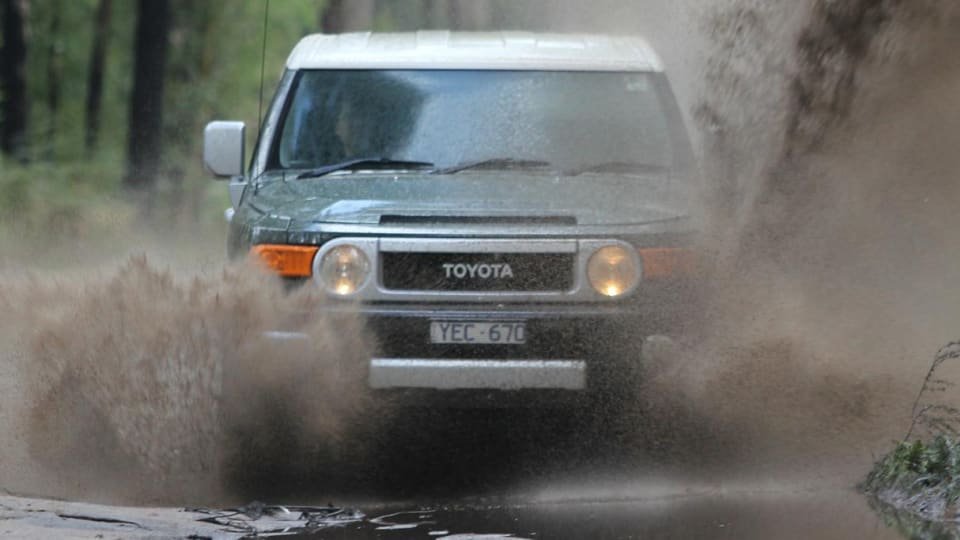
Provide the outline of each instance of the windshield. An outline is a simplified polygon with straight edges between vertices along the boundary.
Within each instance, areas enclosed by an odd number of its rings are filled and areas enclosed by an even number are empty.
[[[440,168],[497,159],[528,160],[548,163],[555,170],[581,170],[607,163],[633,163],[669,169],[674,159],[667,114],[655,74],[628,72],[463,71],[419,70],[374,71],[362,70],[318,70],[299,73],[273,154],[273,168],[312,168],[354,159],[374,157],[395,160],[429,162]]]

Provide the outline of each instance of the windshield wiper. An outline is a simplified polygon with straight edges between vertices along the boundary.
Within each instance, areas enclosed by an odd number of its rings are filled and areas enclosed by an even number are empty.
[[[415,169],[432,168],[435,164],[428,162],[418,161],[400,160],[388,158],[375,158],[357,158],[342,162],[319,167],[297,175],[296,179],[318,178],[339,171],[359,170],[372,168],[383,169]]]
[[[592,164],[573,169],[567,170],[563,172],[563,176],[577,176],[588,172],[603,173],[660,173],[666,171],[667,167],[657,164],[639,162],[621,161],[611,161]]]
[[[541,168],[550,166],[550,162],[540,160],[509,158],[492,158],[482,160],[464,163],[444,168],[434,170],[431,174],[454,174],[461,171],[473,169],[492,169],[490,170],[504,169]]]

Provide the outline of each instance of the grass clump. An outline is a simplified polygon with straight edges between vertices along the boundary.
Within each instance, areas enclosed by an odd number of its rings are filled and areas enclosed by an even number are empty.
[[[882,503],[925,520],[960,523],[960,411],[957,407],[955,387],[958,377],[956,360],[960,360],[960,341],[954,341],[941,348],[936,354],[914,403],[911,422],[906,434],[890,453],[876,463],[860,487],[863,491]]]
[[[940,514],[948,508],[953,507],[960,501],[960,440],[946,435],[939,435],[928,442],[917,440],[912,442],[904,441],[899,443],[895,449],[875,464],[862,486],[865,491],[886,498],[892,497],[914,507],[922,514]]]

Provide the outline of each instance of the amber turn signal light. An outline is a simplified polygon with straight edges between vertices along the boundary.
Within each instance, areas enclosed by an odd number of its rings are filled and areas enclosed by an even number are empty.
[[[643,248],[638,250],[642,263],[644,279],[653,279],[688,276],[696,272],[697,260],[695,253],[691,250],[679,248]]]
[[[311,277],[313,261],[319,248],[314,246],[304,246],[273,244],[260,244],[253,247],[251,251],[271,270],[284,277]]]

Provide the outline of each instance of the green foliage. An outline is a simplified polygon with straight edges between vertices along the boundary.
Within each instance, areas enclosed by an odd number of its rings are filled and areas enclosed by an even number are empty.
[[[54,0],[31,3],[25,20],[28,50],[26,67],[29,101],[27,164],[0,159],[0,243],[51,232],[62,232],[67,240],[112,227],[125,228],[139,213],[122,189],[121,181],[125,166],[130,93],[132,84],[136,2],[114,1],[109,30],[99,146],[93,154],[86,152],[84,126],[88,74],[98,0]],[[214,119],[246,120],[252,145],[258,114],[265,1],[225,2],[218,0],[172,0],[173,18],[166,70],[162,178],[148,198],[155,219],[191,219],[220,223],[228,201],[225,186],[212,181],[201,167],[201,136],[204,123]],[[268,11],[264,96],[268,101],[292,46],[305,34],[315,31],[324,0],[273,0]],[[60,100],[55,111],[49,106],[50,90],[59,85]]]
[[[215,118],[230,117],[256,123],[259,94],[261,53],[265,2],[225,2],[218,0],[174,0],[168,64],[166,68],[165,140],[174,147],[167,163],[182,160],[185,148],[196,155],[198,125]],[[59,162],[100,157],[85,155],[83,144],[84,106],[97,0],[52,0],[32,3],[26,19],[28,42],[27,75],[30,99],[30,155],[32,159]],[[113,5],[108,47],[102,118],[102,139],[108,155],[125,151],[129,97],[132,81],[135,2],[115,1]],[[270,2],[265,76],[267,97],[279,78],[285,58],[296,41],[305,34],[316,31],[318,16],[325,3],[321,0],[282,0]],[[59,66],[61,103],[55,114],[48,107],[47,98],[55,81],[50,78],[50,66]],[[52,33],[55,18],[59,18],[58,32]]]
[[[24,28],[27,41],[26,73],[29,101],[26,164],[0,160],[0,239],[22,237],[25,231],[49,231],[51,222],[64,222],[68,238],[108,224],[124,228],[127,218],[142,213],[142,208],[130,213],[131,201],[121,190],[127,152],[130,98],[132,86],[137,2],[113,0],[109,27],[98,147],[91,153],[85,148],[85,106],[97,10],[100,0],[48,0],[29,3]],[[165,85],[161,179],[146,198],[153,219],[190,217],[222,222],[222,211],[228,203],[224,186],[211,181],[201,166],[201,133],[205,123],[216,118],[246,121],[249,146],[256,138],[262,68],[264,101],[269,100],[283,71],[285,59],[296,42],[306,34],[318,31],[327,0],[272,0],[266,13],[267,1],[171,0],[172,16]],[[427,0],[385,0],[378,2],[373,29],[387,31],[458,25],[445,2],[431,11]],[[505,17],[513,3],[497,0],[490,10]],[[264,48],[264,17],[267,13],[265,52]]]
[[[133,221],[136,213],[131,205],[111,196],[119,184],[119,175],[116,168],[99,161],[90,162],[82,161],[61,164],[39,163],[27,166],[0,161],[3,173],[0,177],[0,243],[10,248],[28,247],[35,243],[42,243],[51,247],[49,240],[55,238],[72,242],[79,238],[98,235],[105,230],[119,228]]]
[[[924,491],[941,495],[951,504],[960,501],[960,440],[941,435],[926,443],[918,440],[913,442],[900,442],[893,451],[876,463],[863,485],[864,490],[875,493],[890,489],[896,489],[911,493]]]
[[[190,193],[186,198],[182,192],[176,196],[185,202],[175,208],[166,202],[174,198],[170,192],[172,184],[164,179],[151,197],[160,200],[151,215],[145,215],[138,199],[124,192],[121,185],[122,169],[109,159],[88,161],[82,160],[54,164],[39,162],[25,166],[0,159],[0,247],[0,268],[6,261],[26,256],[32,264],[57,266],[90,249],[98,253],[121,253],[137,240],[137,234],[155,232],[173,237],[182,236],[193,239],[221,236],[226,225],[222,213],[230,204],[224,185],[199,176],[189,183]],[[222,245],[222,238],[213,245]]]

